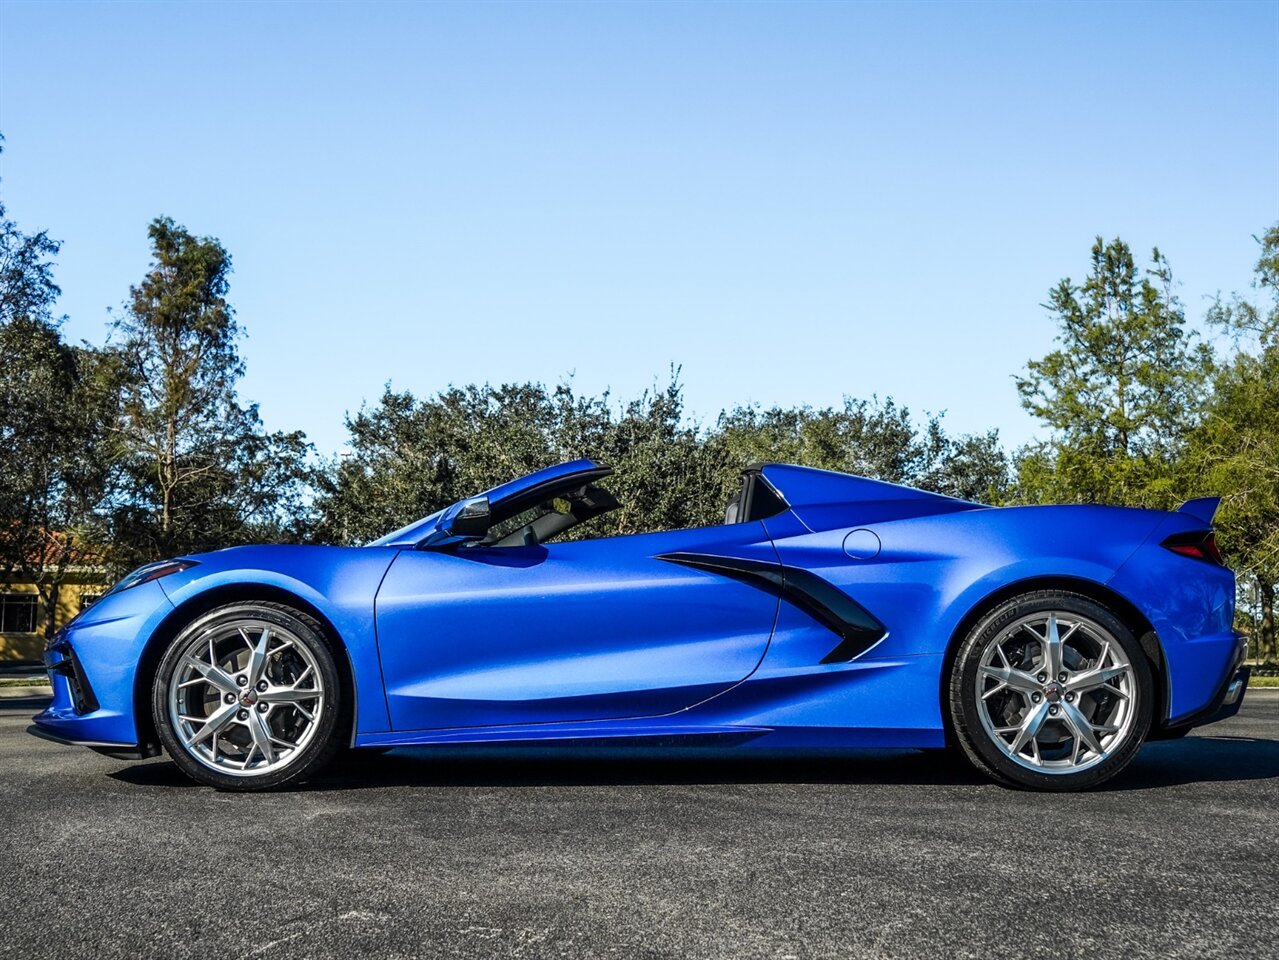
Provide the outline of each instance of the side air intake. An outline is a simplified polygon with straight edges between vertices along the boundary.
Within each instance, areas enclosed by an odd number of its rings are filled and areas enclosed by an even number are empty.
[[[836,586],[808,571],[788,568],[760,561],[695,553],[677,552],[659,555],[656,559],[723,575],[774,594],[806,613],[837,636],[840,642],[819,662],[826,664],[852,661],[886,637],[887,630],[872,614]]]

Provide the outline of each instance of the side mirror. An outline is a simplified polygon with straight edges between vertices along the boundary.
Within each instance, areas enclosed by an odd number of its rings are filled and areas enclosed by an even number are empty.
[[[445,512],[435,528],[418,547],[422,549],[448,549],[463,543],[480,540],[487,534],[491,523],[491,510],[487,497],[476,497],[456,504]]]
[[[477,497],[461,502],[457,512],[445,519],[440,531],[447,535],[461,539],[479,539],[486,535],[491,524],[491,512],[488,497]]]

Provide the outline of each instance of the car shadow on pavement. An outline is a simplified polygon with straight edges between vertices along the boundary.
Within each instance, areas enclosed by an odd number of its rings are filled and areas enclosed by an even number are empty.
[[[35,713],[44,710],[52,701],[52,697],[47,695],[31,695],[33,696],[7,697],[0,699],[0,707],[6,710]]]
[[[538,747],[401,748],[385,753],[345,752],[322,776],[294,789],[306,791],[343,791],[411,786],[434,787],[770,784],[924,785],[945,786],[993,785],[957,754],[944,751],[865,751],[856,753],[748,758],[682,751],[624,750],[555,745]],[[1099,789],[1110,791],[1154,789],[1201,782],[1253,781],[1279,778],[1279,741],[1255,738],[1194,736],[1181,740],[1147,744],[1127,771]],[[122,768],[109,776],[139,787],[195,787],[170,760],[158,760]]]
[[[1103,786],[1103,790],[1131,790],[1157,788],[1199,782],[1253,781],[1279,778],[1279,740],[1260,738],[1198,735],[1179,740],[1152,742],[1144,746],[1128,770]]]

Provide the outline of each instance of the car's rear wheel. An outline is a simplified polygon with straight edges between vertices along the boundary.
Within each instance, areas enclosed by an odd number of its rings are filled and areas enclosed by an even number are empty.
[[[339,748],[335,735],[341,708],[341,689],[334,658],[320,624],[304,613],[274,602],[238,602],[214,609],[186,626],[170,644],[153,679],[152,710],[162,743],[179,767],[194,780],[223,789],[249,791],[280,787],[316,774]]]
[[[1151,672],[1144,654],[1134,635],[1109,609],[1086,597],[1065,591],[1038,591],[1006,601],[975,626],[959,647],[950,680],[950,713],[958,743],[975,766],[1005,784],[1047,790],[1077,790],[1095,786],[1119,773],[1132,760],[1150,729],[1153,701]]]

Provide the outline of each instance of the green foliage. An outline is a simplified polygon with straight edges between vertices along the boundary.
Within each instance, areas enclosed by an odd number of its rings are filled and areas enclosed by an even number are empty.
[[[920,487],[964,499],[999,503],[1008,491],[1008,464],[996,432],[953,439],[945,433],[939,416],[931,416],[921,429],[916,427],[907,408],[897,406],[891,397],[884,401],[846,398],[841,408],[774,408],[764,411],[742,406],[722,415],[708,442],[724,466],[738,468],[752,462],[774,461],[796,463]],[[728,471],[725,490],[736,485],[735,469]]]
[[[325,541],[345,543],[365,542],[492,484],[542,466],[550,455],[545,432],[553,413],[544,389],[534,385],[493,386],[453,388],[433,398],[419,400],[408,392],[395,392],[388,386],[378,404],[346,419],[350,437],[347,449],[319,477],[317,537]]]
[[[1001,505],[1007,502],[1011,492],[1010,461],[1000,442],[998,431],[993,429],[981,434],[966,434],[954,439],[946,436],[935,419],[930,421],[928,433],[929,451],[928,468],[913,482],[919,487],[965,500]]]
[[[142,282],[133,288],[123,316],[116,321],[120,414],[113,431],[113,452],[122,467],[123,484],[111,512],[115,558],[121,566],[257,539],[286,537],[299,523],[304,504],[309,447],[302,432],[265,433],[255,405],[241,405],[235,387],[244,370],[237,348],[239,330],[226,297],[232,260],[222,246],[213,238],[197,238],[165,217],[149,225],[154,261]]]
[[[621,508],[605,518],[593,535],[612,535],[692,527],[722,523],[726,504],[735,485],[740,463],[725,462],[716,455],[715,447],[703,444],[696,425],[685,422],[679,371],[674,371],[665,389],[652,391],[625,405],[615,424],[604,425],[601,459],[613,466],[617,472],[607,485],[621,503]],[[606,405],[601,401],[593,405],[597,411]]]
[[[101,533],[98,508],[109,486],[111,465],[103,444],[115,401],[109,390],[100,389],[105,358],[100,352],[64,343],[53,309],[60,291],[53,280],[53,258],[59,246],[43,232],[26,235],[7,216],[0,202],[0,358],[0,532],[0,583],[18,578],[34,584],[46,609],[56,605],[63,580]],[[53,618],[46,618],[46,632],[53,630]]]
[[[1187,489],[1194,494],[1209,495],[1220,493],[1223,498],[1218,520],[1224,546],[1242,571],[1258,573],[1273,583],[1279,580],[1279,346],[1270,346],[1257,355],[1241,353],[1218,373],[1207,416],[1192,437],[1189,461],[1197,467],[1194,481]]]
[[[377,405],[348,418],[349,445],[320,480],[317,536],[343,544],[367,541],[492,485],[565,460],[588,456],[610,463],[618,472],[608,485],[624,506],[591,526],[596,535],[696,525],[705,521],[712,501],[700,479],[704,476],[703,456],[694,427],[683,424],[681,389],[674,377],[666,389],[649,393],[614,412],[607,397],[579,397],[567,383],[552,390],[534,383],[454,387],[426,400],[387,388]]]
[[[1236,292],[1227,302],[1217,297],[1207,316],[1208,321],[1233,337],[1242,352],[1255,352],[1257,348],[1272,346],[1279,343],[1279,222],[1270,227],[1262,237],[1256,238],[1261,250],[1255,269],[1253,287],[1259,298],[1270,298],[1269,306],[1251,301]]]
[[[67,346],[55,325],[30,315],[17,317],[0,326],[0,353],[7,361],[0,365],[0,514],[8,523],[0,533],[0,581],[20,580],[35,584],[47,609],[56,605],[61,585],[73,566],[92,560],[103,531],[98,508],[109,490],[113,467],[105,452],[106,429],[112,418],[113,394],[100,388],[101,355],[92,350]],[[45,627],[51,632],[54,622],[48,617]]]
[[[351,438],[346,453],[331,465],[316,503],[321,539],[347,543],[365,542],[489,486],[564,460],[587,456],[610,464],[616,471],[606,484],[622,505],[580,533],[606,536],[720,523],[743,467],[760,460],[784,460],[921,485],[974,500],[1001,496],[1007,481],[1007,462],[994,434],[950,440],[934,417],[918,435],[908,412],[888,400],[883,404],[848,400],[842,409],[798,410],[739,408],[722,416],[714,428],[704,433],[686,421],[677,370],[666,386],[615,408],[607,397],[580,397],[566,384],[551,391],[538,384],[453,388],[425,400],[387,389],[378,405],[347,419]]]
[[[5,204],[0,200],[0,326],[4,326],[16,319],[23,318],[53,321],[52,310],[60,291],[53,279],[54,258],[60,249],[60,244],[49,237],[45,230],[31,235],[23,233],[14,222],[8,219]],[[3,152],[3,136],[0,136],[0,153]]]
[[[1255,589],[1255,596],[1245,595],[1258,617],[1255,633],[1259,653],[1278,653],[1274,616],[1276,584],[1279,580],[1279,223],[1258,240],[1261,247],[1254,288],[1271,303],[1251,302],[1236,294],[1228,304],[1217,300],[1208,317],[1234,336],[1238,349],[1219,365],[1206,414],[1190,438],[1186,491],[1188,495],[1221,495],[1222,503],[1217,519],[1220,545],[1241,577]]]
[[[1140,506],[1171,506],[1176,495],[1175,471],[1188,433],[1199,417],[1211,364],[1211,351],[1186,329],[1184,311],[1173,293],[1172,270],[1156,248],[1150,266],[1140,275],[1128,246],[1118,239],[1105,244],[1099,236],[1092,249],[1090,273],[1080,286],[1065,278],[1051,290],[1047,307],[1057,323],[1059,349],[1028,363],[1026,376],[1016,378],[1023,406],[1053,432],[1050,440],[1018,452],[1018,498],[1024,501],[1100,502]]]

